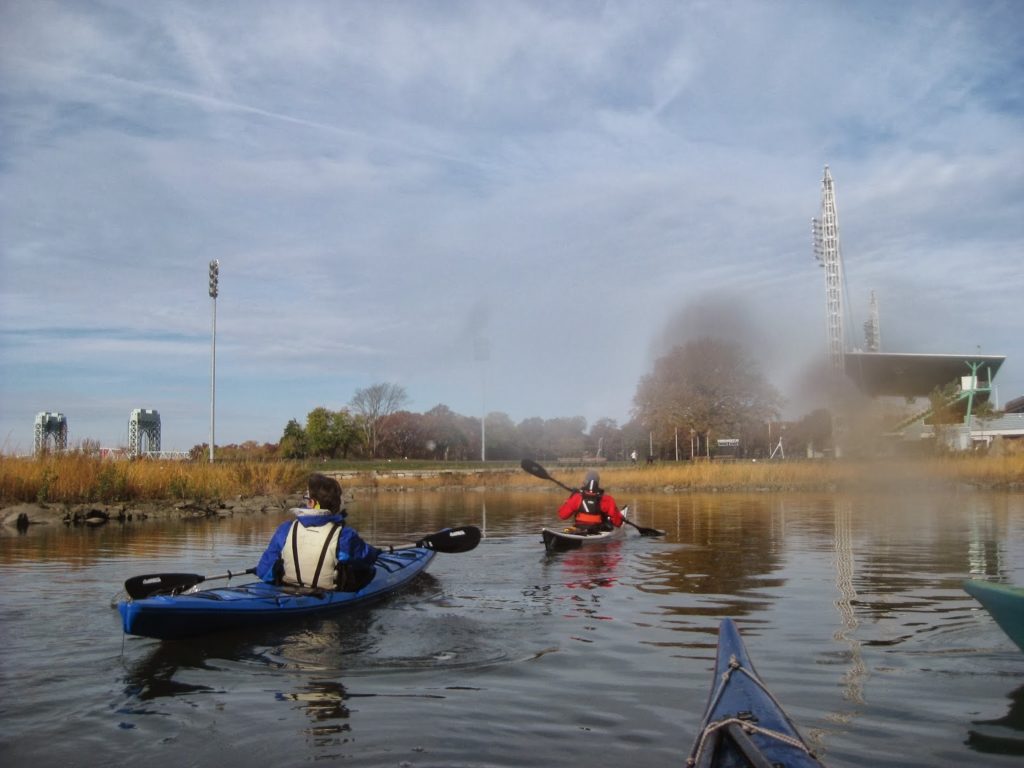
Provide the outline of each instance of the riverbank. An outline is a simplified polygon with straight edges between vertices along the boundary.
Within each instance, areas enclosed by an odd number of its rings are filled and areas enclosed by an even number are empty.
[[[73,503],[37,503],[23,502],[0,506],[0,535],[26,531],[35,526],[97,527],[102,525],[140,523],[151,520],[191,520],[239,515],[272,513],[281,516],[291,506],[300,502],[300,497],[295,495],[290,499],[286,497],[262,496],[229,500],[201,501],[189,502],[166,500],[109,503],[95,502]]]
[[[160,519],[192,519],[243,514],[281,513],[298,504],[311,466],[294,463],[197,464],[177,462],[111,462],[70,455],[31,460],[0,459],[0,528],[8,533],[38,525],[99,526],[110,522],[129,523]],[[632,492],[677,493],[868,492],[890,493],[977,490],[1024,491],[1024,452],[1014,452],[998,456],[976,455],[881,460],[684,462],[649,465],[598,464],[603,486],[615,493]],[[544,491],[565,494],[557,483],[539,479],[510,464],[481,466],[413,465],[397,462],[356,468],[321,466],[315,468],[340,480],[347,498],[363,493],[396,493],[429,490],[460,492],[512,491]],[[570,467],[551,462],[547,469],[557,481],[572,488],[579,484],[587,467]]]

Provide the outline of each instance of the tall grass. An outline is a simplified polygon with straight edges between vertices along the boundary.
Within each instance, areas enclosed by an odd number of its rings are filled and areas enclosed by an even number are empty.
[[[606,465],[598,467],[602,485],[609,490],[660,491],[739,491],[862,490],[940,487],[951,483],[990,487],[1024,487],[1024,452],[1006,456],[986,456],[971,454],[924,458],[824,461],[805,461],[665,462],[653,465]],[[431,471],[424,467],[417,472],[404,469],[345,473],[344,485],[358,484],[384,489],[454,487],[478,487],[489,488],[533,486],[555,488],[554,484],[531,477],[519,469],[506,468],[486,473],[435,468]],[[576,487],[582,482],[586,469],[549,466],[548,472],[565,486]]]
[[[8,502],[64,503],[173,500],[202,500],[292,493],[304,486],[308,472],[300,465],[286,462],[224,463],[217,464],[146,460],[132,461],[116,461],[94,457],[80,452],[67,452],[31,459],[0,456],[0,500]]]
[[[860,490],[941,487],[952,483],[984,487],[1024,487],[1024,454],[997,456],[966,454],[923,458],[822,461],[783,461],[687,462],[601,470],[601,481],[604,488],[707,491],[754,490],[778,491],[797,490]],[[557,471],[551,474],[569,486],[581,483],[582,472]]]
[[[612,491],[740,491],[861,490],[912,488],[937,489],[953,484],[983,487],[1024,489],[1024,451],[990,456],[971,454],[912,459],[756,462],[751,461],[662,463],[655,465],[607,465],[600,467],[602,485]],[[52,503],[199,500],[291,494],[304,487],[310,467],[291,462],[198,463],[167,461],[111,461],[75,451],[31,459],[0,456],[0,501]],[[508,465],[484,472],[441,465],[398,468],[364,465],[366,469],[340,471],[342,486],[386,489],[555,487]],[[578,487],[586,470],[548,467],[554,477],[569,487]]]

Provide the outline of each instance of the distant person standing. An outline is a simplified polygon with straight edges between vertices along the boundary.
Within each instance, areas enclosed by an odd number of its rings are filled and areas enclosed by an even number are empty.
[[[638,459],[638,455],[636,449],[633,449],[630,455],[631,463],[636,464]]]

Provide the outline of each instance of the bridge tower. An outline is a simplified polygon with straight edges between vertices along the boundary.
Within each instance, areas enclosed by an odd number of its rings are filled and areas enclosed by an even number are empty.
[[[39,412],[36,417],[34,427],[34,452],[36,456],[47,451],[51,436],[53,440],[53,450],[58,451],[67,450],[67,440],[68,426],[66,417],[62,413],[52,412]]]
[[[128,452],[130,456],[137,457],[145,454],[160,453],[161,427],[161,421],[158,411],[151,409],[134,409],[131,413],[129,421],[129,439]],[[146,446],[143,450],[143,438],[146,438]]]
[[[820,216],[812,220],[812,229],[814,254],[820,265],[825,270],[826,286],[826,313],[829,362],[833,371],[842,374],[844,367],[844,343],[842,301],[843,275],[834,184],[829,167],[825,165],[822,186],[822,198]]]

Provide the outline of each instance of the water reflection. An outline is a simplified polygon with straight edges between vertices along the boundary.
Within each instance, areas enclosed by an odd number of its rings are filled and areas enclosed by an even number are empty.
[[[988,720],[973,720],[972,724],[979,727],[969,729],[966,743],[976,752],[990,754],[1024,756],[1024,686],[1020,686],[1007,695],[1011,702],[1008,713],[1000,718]]]
[[[615,540],[590,547],[584,546],[579,549],[558,553],[545,553],[545,563],[558,575],[563,587],[570,589],[579,589],[588,590],[614,586],[623,557],[622,552],[623,541]]]
[[[861,705],[865,703],[863,690],[868,671],[861,652],[861,642],[857,636],[857,630],[860,624],[854,607],[858,598],[855,583],[855,560],[853,550],[852,523],[853,511],[849,501],[841,500],[835,507],[835,533],[833,546],[836,590],[839,596],[834,602],[841,623],[834,634],[834,639],[848,648],[849,667],[842,677],[841,684],[844,690],[844,699],[854,708],[828,714],[829,720],[842,724],[848,724],[857,714]]]
[[[181,642],[147,642],[142,655],[134,661],[126,661],[125,694],[140,701],[152,701],[160,698],[220,691],[216,685],[192,683],[185,679],[191,676],[207,681],[219,679],[220,662],[241,663],[256,663],[267,666],[282,666],[262,652],[251,636],[234,631]],[[264,632],[259,635],[264,639],[275,639]]]
[[[347,722],[350,714],[346,701],[347,696],[345,687],[340,682],[332,680],[312,680],[307,683],[304,690],[276,694],[276,700],[286,702],[296,702],[313,723],[304,732],[312,738],[315,747],[338,746],[349,741],[344,735],[351,731],[351,725]]]
[[[654,753],[676,754],[687,747],[705,698],[719,618],[731,615],[757,650],[757,667],[832,768],[868,764],[926,766],[1017,765],[1024,754],[1024,665],[989,617],[959,586],[968,574],[1024,585],[1024,496],[972,494],[923,497],[767,494],[720,496],[650,494],[628,499],[640,524],[668,531],[665,538],[631,536],[590,549],[546,555],[538,531],[553,518],[557,494],[384,494],[358,498],[355,523],[371,542],[402,542],[451,524],[482,524],[488,534],[475,552],[440,557],[409,590],[361,612],[247,633],[170,643],[124,640],[107,596],[133,574],[175,570],[214,573],[252,564],[278,520],[278,514],[193,523],[54,530],[0,538],[0,573],[5,583],[0,626],[7,662],[0,672],[8,697],[20,703],[0,720],[0,738],[14,763],[22,764],[59,738],[95,748],[96,762],[117,762],[127,750],[151,767],[178,764],[182,748],[198,763],[214,763],[221,755],[209,732],[239,744],[260,743],[268,759],[287,764],[341,756],[367,766],[424,759],[413,747],[433,745],[432,764],[469,764],[487,749],[509,764],[523,753],[523,729],[549,724],[531,731],[530,746],[551,766],[620,764],[640,742]],[[589,722],[587,740],[566,739],[581,721],[580,695],[614,690],[620,718]],[[445,742],[446,763],[438,758],[444,724],[455,718],[485,723],[462,746]],[[122,724],[107,745],[96,740],[113,710]],[[603,732],[609,736],[590,756],[581,757]]]
[[[579,549],[558,553],[545,553],[544,572],[549,582],[554,582],[557,588],[551,593],[553,601],[565,618],[582,618],[588,621],[606,621],[614,618],[601,610],[602,591],[614,588],[618,581],[618,574],[623,558],[622,553],[623,541],[615,541],[583,546]],[[587,643],[592,641],[578,636],[573,638]],[[590,631],[594,626],[587,624],[583,628]]]

